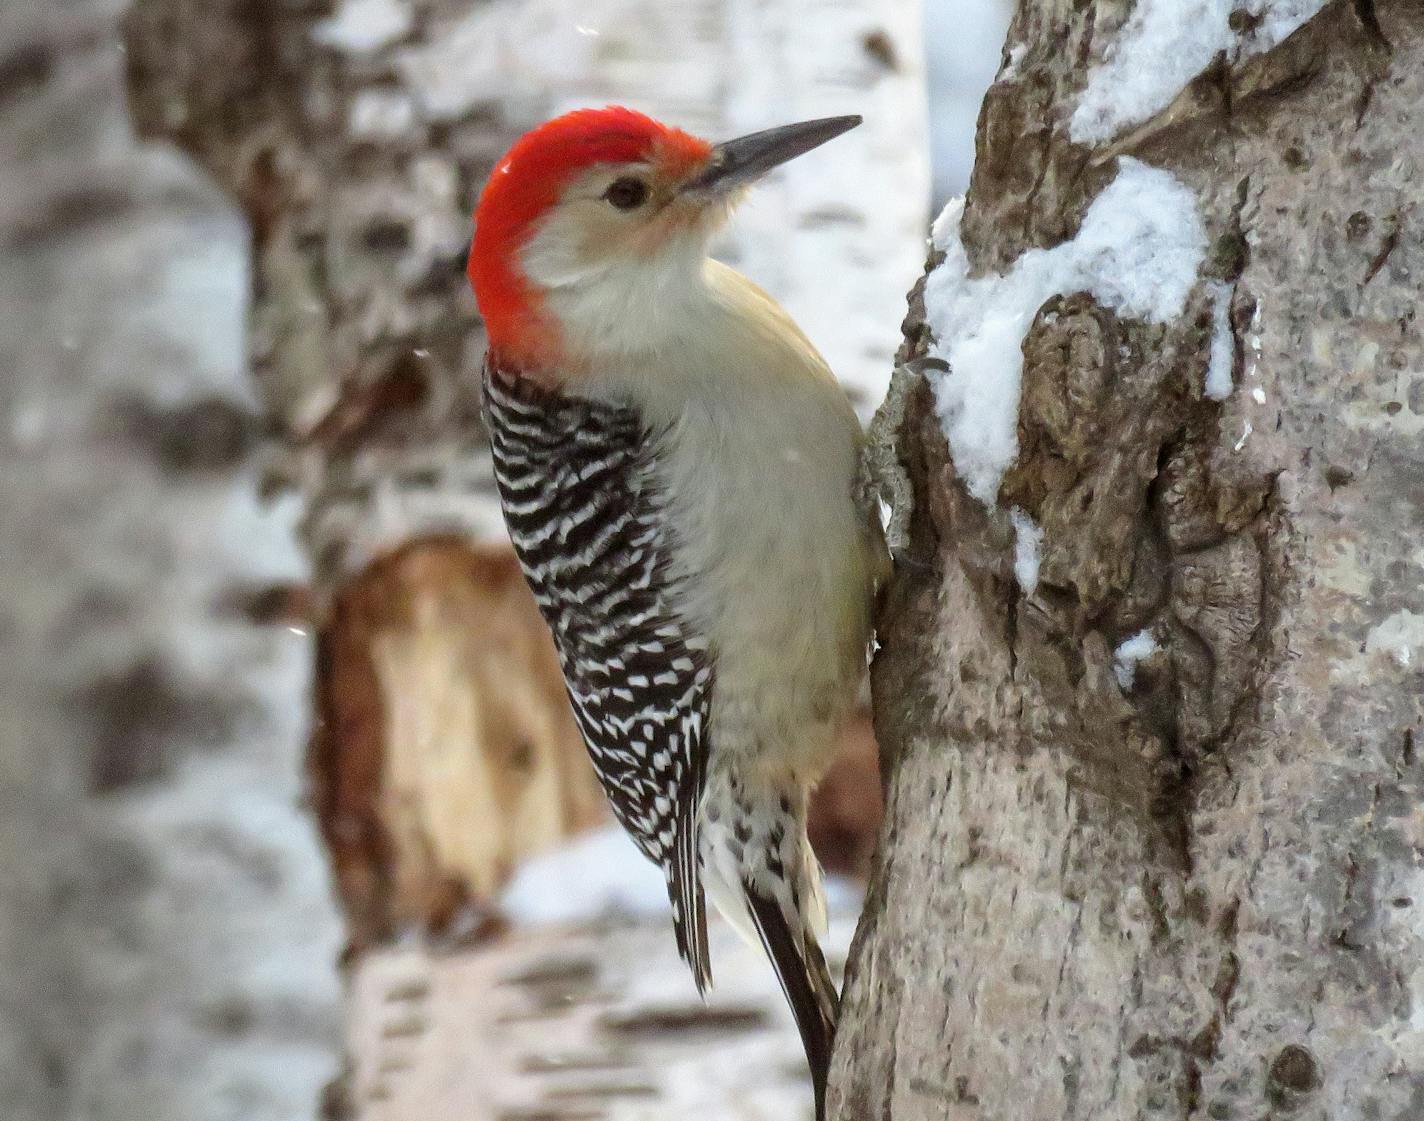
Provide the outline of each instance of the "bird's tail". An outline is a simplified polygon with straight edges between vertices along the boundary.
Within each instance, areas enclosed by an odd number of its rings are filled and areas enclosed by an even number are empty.
[[[805,836],[805,790],[794,783],[753,785],[725,773],[714,773],[709,780],[701,811],[702,872],[709,896],[728,920],[753,944],[759,943],[769,957],[799,1029],[813,1080],[818,1121],[823,1118],[825,1090],[839,1001],[816,936],[826,928],[820,868]]]
[[[827,1079],[838,1008],[838,997],[823,954],[813,933],[795,916],[788,916],[782,905],[774,898],[761,892],[750,881],[743,881],[747,907],[761,942],[773,965],[800,1032],[813,1082],[816,1121],[824,1121]]]

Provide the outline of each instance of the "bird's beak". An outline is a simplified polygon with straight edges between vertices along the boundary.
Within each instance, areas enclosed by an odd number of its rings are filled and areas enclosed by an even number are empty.
[[[858,114],[807,121],[757,132],[717,145],[713,149],[706,168],[684,184],[681,189],[682,193],[705,197],[722,196],[759,178],[768,171],[823,144],[860,124],[863,120]]]

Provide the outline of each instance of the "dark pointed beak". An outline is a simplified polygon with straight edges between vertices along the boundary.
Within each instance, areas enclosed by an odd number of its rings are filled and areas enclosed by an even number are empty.
[[[813,149],[859,125],[863,121],[859,114],[813,120],[760,131],[717,145],[713,150],[707,167],[681,187],[684,193],[721,195],[752,182],[773,168]]]

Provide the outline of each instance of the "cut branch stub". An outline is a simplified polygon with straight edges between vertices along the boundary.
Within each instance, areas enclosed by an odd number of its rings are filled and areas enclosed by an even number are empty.
[[[358,949],[408,928],[446,930],[468,905],[486,908],[517,862],[604,818],[605,806],[566,700],[551,641],[509,549],[436,538],[416,542],[369,566],[339,590],[320,638],[317,678],[317,721],[309,762],[315,807],[347,913],[352,947]]]

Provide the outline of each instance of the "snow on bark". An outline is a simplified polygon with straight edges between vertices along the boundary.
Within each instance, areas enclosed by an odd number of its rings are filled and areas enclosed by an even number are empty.
[[[1131,689],[1134,683],[1138,664],[1158,651],[1159,646],[1151,629],[1138,632],[1118,645],[1113,654],[1113,671],[1120,687],[1125,690]]]
[[[1021,509],[1015,506],[1011,511],[1011,521],[1015,535],[1014,558],[1013,564],[1015,576],[1022,590],[1030,594],[1037,588],[1043,530]]]
[[[1324,7],[1325,0],[1185,0],[1138,0],[1120,34],[1110,41],[1106,57],[1090,71],[1087,83],[1071,119],[1070,139],[1082,144],[1109,140],[1129,126],[1145,121],[1168,106],[1186,84],[1223,52],[1230,62],[1272,49]]]
[[[1235,346],[1230,316],[1231,287],[1224,283],[1215,280],[1208,285],[1208,293],[1212,303],[1212,332],[1208,357],[1208,367],[1204,387],[1204,394],[1212,400],[1223,401],[1231,394],[1233,387],[1233,370]],[[1254,393],[1262,395],[1257,402],[1264,401],[1264,395],[1258,386]]]
[[[926,278],[924,292],[925,319],[935,339],[930,354],[949,363],[949,372],[931,375],[940,418],[956,466],[970,493],[986,505],[995,504],[1001,479],[1018,454],[1017,426],[1024,339],[1039,309],[1052,297],[1086,290],[1105,308],[1153,323],[1165,323],[1181,314],[1207,248],[1206,236],[1192,191],[1169,173],[1123,157],[1116,177],[1090,205],[1076,237],[1050,249],[1029,249],[1003,274],[971,277],[968,256],[957,231],[963,200],[951,201],[934,225],[934,245],[945,258]]]

